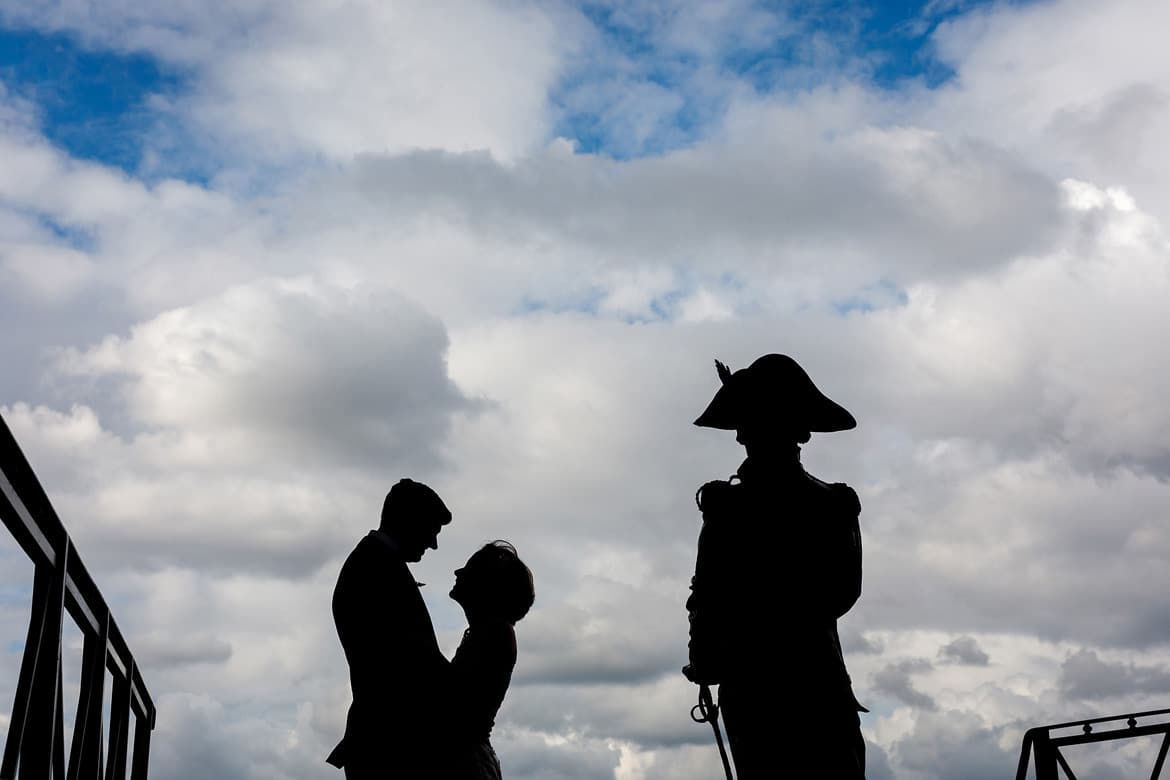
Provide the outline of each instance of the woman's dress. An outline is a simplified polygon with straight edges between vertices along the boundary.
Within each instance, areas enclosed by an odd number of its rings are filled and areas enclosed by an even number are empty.
[[[517,654],[515,634],[512,626],[503,622],[468,627],[451,663],[451,680],[453,687],[453,723],[452,780],[501,780],[500,765],[489,739],[495,718],[509,685]]]

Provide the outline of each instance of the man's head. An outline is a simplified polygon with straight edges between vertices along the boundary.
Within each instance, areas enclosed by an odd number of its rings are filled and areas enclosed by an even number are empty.
[[[405,560],[409,562],[418,562],[428,549],[437,549],[437,536],[443,526],[450,522],[452,515],[435,491],[421,483],[405,478],[394,485],[385,498],[381,516],[380,530],[389,535],[398,546]]]

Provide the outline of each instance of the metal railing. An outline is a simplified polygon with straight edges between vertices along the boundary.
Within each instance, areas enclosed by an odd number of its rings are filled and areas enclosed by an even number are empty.
[[[0,780],[24,780],[66,779],[125,780],[129,763],[131,780],[146,780],[150,740],[157,713],[133,657],[99,589],[87,571],[70,538],[4,420],[0,416],[0,517],[35,566],[30,620],[3,757],[0,761]],[[81,630],[84,640],[79,697],[70,748],[66,764],[63,712],[62,647],[62,622],[66,610]],[[103,739],[103,704],[107,670],[112,680],[108,741]],[[131,725],[134,729],[132,756],[128,756]]]
[[[1027,780],[1030,757],[1034,757],[1036,780],[1059,780],[1060,772],[1069,780],[1078,780],[1061,751],[1062,747],[1156,735],[1163,736],[1150,779],[1156,780],[1160,777],[1170,746],[1170,721],[1154,719],[1170,717],[1170,708],[1129,714],[1080,720],[1031,728],[1025,733],[1016,779]],[[1052,734],[1064,730],[1074,730],[1068,734]],[[1154,720],[1143,725],[1138,719]],[[1108,725],[1124,722],[1124,727]]]

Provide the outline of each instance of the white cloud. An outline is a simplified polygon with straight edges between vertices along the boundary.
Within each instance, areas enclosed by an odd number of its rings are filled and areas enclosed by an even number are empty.
[[[50,299],[66,298],[88,280],[94,271],[92,261],[85,253],[65,247],[53,247],[40,245],[26,246],[17,245],[0,250],[0,273],[13,283],[21,286],[34,296]]]
[[[362,153],[400,152],[412,148],[485,149],[507,160],[542,144],[548,132],[545,98],[558,75],[565,46],[572,45],[574,17],[539,4],[503,2],[400,2],[299,0],[295,3],[262,1],[219,5],[213,14],[201,3],[75,3],[7,4],[6,18],[46,30],[69,32],[98,47],[144,52],[198,76],[193,93],[159,104],[205,138],[247,157],[313,159],[319,155],[343,161]]]
[[[444,327],[394,291],[367,288],[345,289],[325,287],[305,279],[232,288],[216,299],[169,311],[134,328],[128,338],[110,337],[91,349],[63,353],[60,370],[69,375],[127,377],[126,397],[135,419],[148,429],[201,430],[214,436],[191,444],[190,457],[208,457],[222,464],[234,456],[253,463],[257,453],[245,448],[252,437],[275,438],[310,460],[379,458],[424,463],[442,438],[448,413],[473,406],[446,377]],[[195,450],[200,443],[208,448],[203,454]],[[366,443],[353,450],[356,439]]]
[[[1160,3],[1124,0],[1101,7],[1083,0],[1066,0],[1062,2],[996,6],[959,17],[941,25],[934,39],[941,56],[955,67],[958,77],[941,92],[926,121],[945,126],[949,131],[984,138],[1014,150],[1057,175],[1089,179],[1108,186],[1123,182],[1163,219],[1168,213],[1164,206],[1168,168],[1165,158],[1157,149],[1157,139],[1165,135],[1170,118],[1164,94],[1170,81],[1170,64],[1158,53],[1157,30],[1166,23],[1168,9]]]
[[[811,472],[858,487],[866,549],[864,597],[842,624],[876,777],[984,777],[1009,773],[1025,727],[1066,718],[1076,699],[1138,709],[1159,703],[1131,683],[1162,679],[1166,643],[1164,510],[1170,475],[1170,378],[1157,339],[1170,328],[1165,162],[1149,144],[1166,124],[1167,62],[1153,42],[1161,5],[1067,1],[967,12],[941,28],[935,42],[959,75],[943,88],[879,92],[843,77],[780,96],[756,94],[701,70],[688,84],[714,85],[730,105],[706,141],[653,157],[618,162],[547,143],[556,115],[548,94],[562,68],[597,40],[574,10],[521,4],[237,4],[209,14],[201,3],[9,6],[5,18],[81,32],[92,45],[151,52],[190,69],[191,90],[169,104],[167,118],[222,154],[223,175],[206,184],[144,180],[71,158],[38,135],[31,107],[0,100],[0,207],[2,407],[141,659],[161,710],[152,765],[168,777],[218,777],[314,777],[341,728],[349,692],[327,602],[341,557],[375,520],[386,487],[407,473],[436,485],[456,516],[417,572],[448,651],[464,625],[446,594],[453,569],[488,538],[509,537],[536,572],[537,607],[518,627],[521,660],[494,738],[510,778],[707,777],[720,771],[709,733],[686,718],[695,693],[677,672],[685,657],[685,599],[699,521],[692,490],[735,469],[740,453],[731,436],[690,426],[717,386],[712,357],[740,368],[765,351],[789,351],[862,422],[856,432],[814,438],[803,456]],[[663,50],[713,58],[741,33],[751,5],[640,8]],[[677,103],[663,86],[662,105],[629,112],[601,93],[614,127],[654,125]],[[275,158],[290,166],[256,192],[252,171]]]

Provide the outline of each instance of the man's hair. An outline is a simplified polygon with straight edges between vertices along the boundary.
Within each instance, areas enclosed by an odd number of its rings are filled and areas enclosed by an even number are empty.
[[[391,529],[397,527],[399,523],[424,516],[436,517],[442,526],[450,522],[452,516],[450,511],[435,491],[427,485],[404,477],[392,487],[385,498],[381,515],[381,529]]]
[[[485,596],[493,612],[508,623],[515,624],[527,614],[535,601],[534,582],[531,571],[521,560],[512,544],[503,540],[495,540],[483,546],[475,555],[484,558],[484,565],[488,572],[487,583],[490,590]]]

